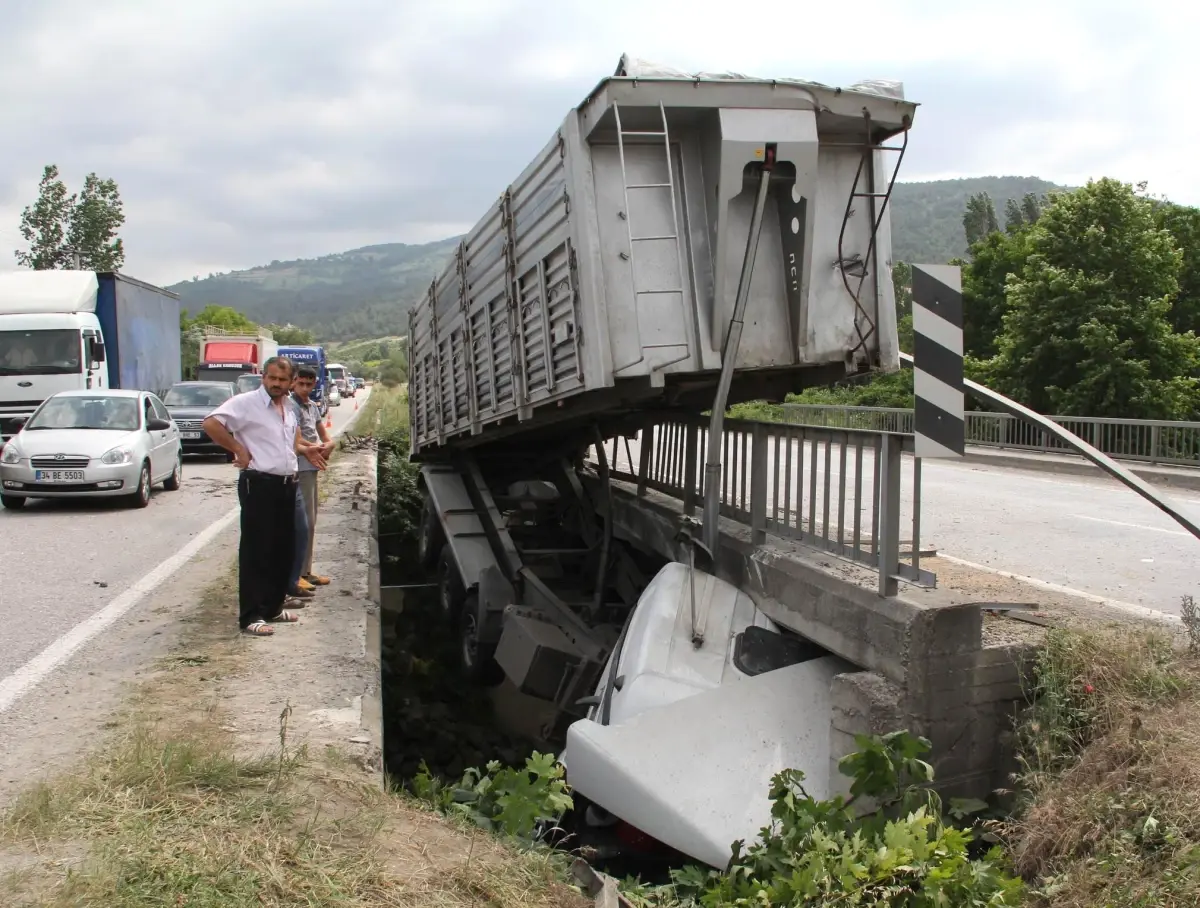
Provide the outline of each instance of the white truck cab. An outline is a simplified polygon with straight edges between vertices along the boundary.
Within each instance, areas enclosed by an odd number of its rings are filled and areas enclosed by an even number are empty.
[[[59,391],[108,387],[108,372],[104,365],[105,353],[101,328],[96,312],[97,280],[95,273],[70,271],[5,273],[0,281],[0,436],[6,439],[17,431],[9,420],[18,416],[28,416],[48,397]]]

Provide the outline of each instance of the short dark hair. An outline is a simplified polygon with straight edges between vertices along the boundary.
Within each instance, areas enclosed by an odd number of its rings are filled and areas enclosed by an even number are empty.
[[[295,371],[295,366],[291,359],[284,356],[274,356],[266,360],[263,366],[263,375],[273,366],[278,366],[286,368],[290,377],[294,375]]]
[[[313,367],[305,365],[300,365],[296,370],[295,378],[300,378],[316,380],[317,376],[316,370]]]

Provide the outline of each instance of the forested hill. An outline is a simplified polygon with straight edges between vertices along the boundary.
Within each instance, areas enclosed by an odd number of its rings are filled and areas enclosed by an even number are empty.
[[[169,288],[182,295],[185,307],[194,312],[209,304],[231,306],[261,323],[290,323],[312,330],[325,341],[407,334],[407,311],[449,259],[458,237],[423,245],[390,244],[376,245],[311,259],[275,262],[251,269],[182,282]],[[1030,192],[1040,195],[1056,186],[1035,177],[982,177],[966,179],[897,184],[892,203],[894,256],[897,261],[937,263],[965,254],[966,242],[962,219],[967,197],[980,192],[988,193],[1002,213],[1006,199],[1020,199]]]
[[[966,255],[967,243],[963,225],[963,215],[968,197],[985,192],[993,199],[997,211],[1003,214],[1008,199],[1021,200],[1028,192],[1040,196],[1052,190],[1065,188],[1035,177],[1004,176],[908,183],[898,183],[894,189],[891,210],[893,233],[893,258],[899,262],[939,264]]]

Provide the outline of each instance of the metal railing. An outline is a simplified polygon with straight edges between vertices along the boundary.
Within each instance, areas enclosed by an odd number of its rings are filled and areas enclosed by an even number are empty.
[[[901,579],[925,586],[934,586],[936,575],[920,568],[920,459],[913,458],[909,482],[902,476],[902,453],[913,451],[913,438],[895,433],[829,429],[764,422],[727,419],[723,433],[720,515],[749,526],[756,546],[765,543],[767,534],[798,540],[817,549],[876,569],[881,596],[895,596]],[[604,443],[612,478],[637,483],[639,496],[648,488],[680,500],[690,517],[702,503],[708,422],[701,416],[668,419],[646,428],[634,436],[613,438]]]
[[[1144,420],[1061,416],[1049,416],[1050,420],[1090,443],[1093,447],[1114,458],[1155,463],[1200,466],[1200,422]],[[1072,447],[1037,425],[1005,413],[969,411],[965,414],[966,444],[1054,453],[1075,453]],[[784,417],[788,424],[899,433],[909,435],[913,433],[913,413],[912,409],[819,405],[783,404]]]

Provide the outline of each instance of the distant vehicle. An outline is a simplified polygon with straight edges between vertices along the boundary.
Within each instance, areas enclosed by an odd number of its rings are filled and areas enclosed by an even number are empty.
[[[238,392],[238,386],[228,382],[193,381],[176,383],[165,395],[164,402],[179,431],[184,454],[223,455],[230,458],[227,452],[213,441],[202,428],[202,422],[215,409]]]
[[[206,326],[203,330],[197,380],[236,382],[238,376],[245,373],[261,374],[264,362],[277,354],[278,346],[269,330],[260,328],[255,334],[232,332],[215,326]]]
[[[303,365],[312,367],[317,372],[317,382],[310,396],[311,400],[316,402],[320,406],[322,417],[326,414],[328,406],[325,396],[325,390],[328,383],[328,378],[326,372],[326,354],[323,347],[314,345],[279,347],[277,355],[286,357],[298,366]]]
[[[182,453],[179,432],[163,402],[154,394],[142,391],[111,389],[61,391],[44,401],[30,418],[18,417],[19,431],[4,447],[0,460],[0,505],[9,509],[21,509],[29,498],[124,497],[132,507],[144,508],[149,504],[151,487],[160,481],[168,492],[180,489],[182,477]]]
[[[245,374],[238,377],[236,384],[237,393],[243,393],[257,390],[262,384],[263,378],[261,374]]]
[[[347,379],[349,374],[347,369],[343,364],[337,363],[330,363],[327,367],[330,383],[337,386],[342,396],[347,396]]]
[[[0,273],[0,443],[18,431],[14,418],[31,416],[41,403],[58,391],[119,388],[159,393],[181,379],[180,346],[180,302],[177,294],[118,273],[64,270]]]
[[[330,407],[340,406],[342,399],[341,393],[339,387],[335,384],[330,384],[328,391],[327,400]]]

